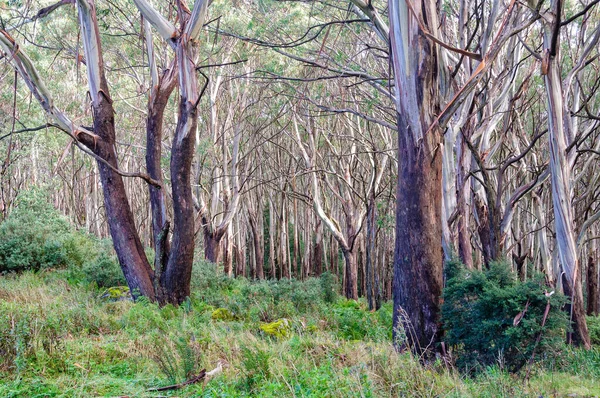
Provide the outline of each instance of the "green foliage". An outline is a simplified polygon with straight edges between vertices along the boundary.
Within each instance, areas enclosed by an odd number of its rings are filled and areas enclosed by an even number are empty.
[[[250,392],[254,392],[257,385],[262,381],[269,378],[271,376],[270,367],[270,353],[267,351],[259,348],[247,347],[242,347],[242,359],[243,371],[245,374],[244,387]]]
[[[336,294],[337,288],[335,282],[335,278],[333,274],[329,272],[325,272],[320,276],[320,280],[323,298],[326,303],[333,303],[337,297]]]
[[[390,305],[386,305],[376,312],[369,312],[364,301],[360,301],[340,299],[332,308],[332,316],[330,317],[336,325],[338,337],[349,340],[363,340],[367,339],[375,341],[390,341],[392,336],[392,313]]]
[[[591,342],[594,345],[600,346],[600,316],[591,316],[587,317],[587,324],[590,336]]]
[[[131,295],[130,292],[129,287],[125,286],[114,286],[107,288],[100,298],[110,301],[117,301],[131,299]]]
[[[161,371],[167,378],[168,384],[175,384],[189,379],[200,372],[199,368],[200,354],[190,336],[184,336],[180,334],[170,335],[166,336],[162,333],[154,336],[155,352],[153,358]]]
[[[104,252],[100,252],[96,257],[86,261],[82,268],[83,276],[83,280],[84,280],[90,283],[94,283],[99,287],[106,287],[104,288],[123,285],[126,283],[123,273],[117,261],[115,256],[111,256]]]
[[[72,280],[93,283],[100,287],[107,287],[125,284],[125,279],[113,253],[110,241],[102,242],[90,235],[75,230],[66,218],[58,213],[47,200],[46,192],[42,189],[37,188],[22,192],[18,197],[15,208],[0,226],[0,272],[33,270],[37,271],[50,268],[68,268],[68,277]]]
[[[91,396],[123,396],[148,397],[157,396],[149,388],[181,382],[203,369],[212,370],[220,360],[228,364],[221,373],[204,383],[193,384],[163,395],[186,397],[247,397],[300,396],[325,397],[418,396],[484,397],[507,396],[516,397],[565,395],[592,396],[600,395],[600,352],[596,349],[589,351],[568,348],[560,358],[535,364],[526,384],[524,374],[512,375],[494,365],[473,377],[466,377],[440,364],[423,366],[410,355],[396,352],[387,333],[391,328],[392,303],[387,303],[377,312],[368,312],[363,301],[349,301],[336,297],[335,304],[326,304],[321,297],[319,280],[278,285],[270,282],[251,282],[247,280],[221,280],[213,266],[196,264],[195,276],[212,274],[217,281],[210,288],[211,302],[227,302],[240,299],[247,290],[258,294],[243,305],[251,314],[240,313],[236,320],[210,322],[215,307],[201,297],[204,292],[195,287],[191,300],[185,305],[160,307],[147,301],[106,301],[93,284],[67,283],[65,271],[11,274],[0,277],[0,397]],[[277,296],[281,299],[276,308],[290,312],[291,335],[285,339],[267,338],[256,320],[264,306],[260,297],[262,291],[268,294],[265,299],[270,302]],[[360,317],[366,318],[372,330],[361,339],[340,338],[348,331],[339,329]],[[315,293],[318,305],[304,306],[302,311],[286,301],[293,297],[290,286],[301,291]],[[337,319],[335,312],[346,315],[350,320]]]
[[[489,269],[483,272],[466,270],[461,264],[454,262],[447,266],[448,282],[443,294],[442,319],[446,333],[445,340],[453,349],[457,364],[460,369],[469,371],[480,370],[497,363],[511,371],[515,371],[523,367],[532,355],[542,358],[555,353],[563,348],[563,341],[567,323],[566,313],[560,309],[565,303],[565,298],[559,294],[546,295],[547,288],[540,276],[525,282],[517,281],[507,264],[500,262],[491,264]],[[541,326],[548,301],[551,305],[545,326]],[[539,343],[536,345],[537,336],[541,336]],[[518,315],[522,315],[520,321],[516,322]]]
[[[71,256],[76,257],[77,246],[68,241],[74,239],[74,233],[67,220],[58,213],[47,201],[44,192],[38,189],[23,192],[18,196],[15,208],[0,226],[0,272],[12,271],[37,270],[46,268],[63,267],[69,262]]]
[[[303,282],[295,280],[265,280],[253,283],[243,278],[233,279],[217,271],[216,265],[200,260],[195,264],[192,279],[194,298],[201,300],[215,308],[227,309],[236,319],[260,322],[271,322],[278,319],[291,317],[301,312],[319,312],[325,304],[325,298],[318,278],[311,278]]]

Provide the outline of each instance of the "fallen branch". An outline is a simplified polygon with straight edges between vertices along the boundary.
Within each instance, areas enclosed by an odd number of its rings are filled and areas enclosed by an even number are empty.
[[[182,383],[167,386],[161,387],[157,387],[148,389],[148,391],[163,391],[174,390],[182,388],[188,385],[194,384],[204,379],[207,373],[205,369],[202,369],[199,374],[186,381]]]
[[[228,366],[226,362],[219,360],[216,368],[208,372],[207,373],[206,369],[201,370],[199,374],[184,382],[177,384],[161,387],[156,387],[148,389],[148,391],[164,391],[180,389],[184,387],[189,385],[194,384],[202,380],[208,381],[209,380],[216,375],[222,372],[224,367]]]

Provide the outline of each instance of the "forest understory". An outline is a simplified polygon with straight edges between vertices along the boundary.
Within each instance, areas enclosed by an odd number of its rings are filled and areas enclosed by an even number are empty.
[[[312,278],[306,281],[269,281],[255,282],[218,275],[214,265],[199,263],[194,266],[194,284],[191,299],[179,308],[117,299],[120,295],[82,283],[67,269],[0,277],[0,345],[5,361],[0,368],[0,397],[151,397],[168,396],[191,397],[395,397],[588,397],[600,394],[600,321],[595,320],[596,345],[589,351],[562,346],[550,357],[512,374],[502,367],[502,359],[475,375],[467,375],[440,359],[423,366],[410,352],[398,353],[393,347],[391,337],[391,303],[386,303],[378,312],[367,311],[365,300],[353,301],[327,291],[335,286],[323,278]],[[209,379],[174,390],[155,392],[148,389],[182,383],[204,370],[211,371],[222,363],[223,370]],[[289,323],[278,332],[264,331],[264,325],[284,319]],[[5,349],[13,352],[8,364]]]
[[[600,0],[0,0],[0,397],[179,396],[456,396],[600,396]]]

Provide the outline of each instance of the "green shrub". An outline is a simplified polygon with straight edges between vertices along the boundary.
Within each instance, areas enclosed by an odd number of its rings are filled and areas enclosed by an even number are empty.
[[[565,303],[565,297],[558,294],[545,295],[546,287],[540,275],[526,282],[518,281],[505,263],[494,263],[484,272],[467,270],[460,264],[453,262],[447,266],[448,281],[443,293],[442,319],[446,333],[444,341],[452,347],[459,369],[474,371],[498,362],[512,372],[524,366],[534,352],[538,358],[549,355],[563,346],[564,335],[567,325],[567,315],[561,308]],[[544,326],[542,326],[544,313],[548,302],[550,303],[550,311]],[[523,314],[519,323],[515,322],[518,314]],[[536,340],[541,333],[541,339],[536,348]]]
[[[335,279],[333,275],[329,272],[324,272],[320,277],[320,281],[323,298],[326,303],[332,303],[337,299]]]
[[[101,252],[97,257],[91,259],[84,264],[82,270],[83,274],[83,278],[86,282],[95,283],[99,287],[105,288],[122,285],[126,284],[125,278],[116,258],[105,253]]]
[[[233,314],[228,309],[224,308],[217,308],[212,312],[211,317],[212,320],[221,321],[230,321],[235,320],[235,318]]]
[[[391,305],[386,305],[376,312],[371,312],[367,310],[366,302],[360,301],[340,299],[332,308],[332,313],[330,318],[334,323],[337,328],[337,333],[339,337],[347,340],[363,340],[383,341],[391,339],[392,328]]]
[[[258,384],[263,380],[267,379],[271,376],[270,367],[270,361],[271,357],[270,353],[257,347],[253,348],[241,346],[243,371],[245,375],[245,383],[241,386],[245,389],[253,392]]]
[[[587,318],[587,324],[590,336],[591,342],[593,345],[597,345],[600,346],[600,316],[590,316],[588,317]]]
[[[40,187],[22,192],[16,200],[16,205],[5,221],[0,224],[0,272],[32,270],[36,271],[49,268],[69,268],[71,279],[82,279],[81,269],[85,266],[93,267],[94,262],[101,261],[95,266],[99,269],[106,266],[108,270],[100,277],[95,279],[101,280],[114,270],[100,254],[109,250],[102,247],[96,238],[88,234],[75,230],[68,220],[52,207],[47,200],[46,193]],[[120,280],[112,275],[109,283]]]
[[[35,270],[52,267],[61,267],[66,265],[68,258],[65,242],[71,238],[72,230],[67,220],[62,216],[47,202],[43,191],[36,189],[21,193],[16,200],[16,207],[0,226],[0,272],[12,271]]]

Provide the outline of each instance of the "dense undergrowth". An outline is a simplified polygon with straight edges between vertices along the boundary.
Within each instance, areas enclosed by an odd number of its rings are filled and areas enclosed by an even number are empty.
[[[194,268],[193,297],[180,308],[169,306],[162,308],[142,300],[135,303],[128,300],[113,301],[95,284],[75,279],[68,269],[4,275],[0,280],[0,392],[1,397],[90,396],[270,396],[357,397],[382,396],[544,396],[574,394],[585,396],[600,394],[600,351],[564,350],[561,356],[535,363],[529,380],[525,380],[526,370],[511,375],[497,363],[474,376],[466,376],[441,361],[422,367],[410,354],[394,352],[391,340],[391,306],[387,304],[377,312],[369,312],[363,301],[349,301],[331,293],[331,278],[296,281],[273,281],[253,282],[243,279],[231,279],[219,274],[213,265],[201,263]],[[204,368],[212,370],[219,362],[227,364],[223,372],[208,381],[170,392],[149,392],[147,388],[181,382]],[[284,335],[270,334],[260,327],[284,319],[288,327]]]
[[[128,297],[121,272],[108,243],[74,230],[45,200],[42,192],[32,190],[21,197],[21,204],[0,226],[0,397],[182,396],[229,397],[245,396],[344,397],[399,396],[565,396],[600,396],[600,351],[597,346],[590,352],[569,348],[562,343],[566,322],[561,306],[565,298],[544,295],[543,282],[534,276],[526,282],[518,282],[506,266],[497,263],[487,272],[466,271],[457,263],[448,264],[443,319],[445,326],[448,357],[423,366],[408,353],[396,353],[392,343],[392,306],[387,302],[379,311],[369,312],[364,301],[346,300],[338,295],[339,287],[331,273],[307,280],[255,281],[225,277],[215,265],[202,262],[195,264],[192,281],[192,297],[179,308],[168,306],[161,308],[141,298],[135,304]],[[201,369],[212,369],[224,364],[223,371],[205,383],[199,383],[171,392],[151,392],[148,388],[179,383],[194,377]],[[588,319],[593,344],[600,345],[600,319]],[[542,322],[542,314],[549,299],[552,305],[547,322]],[[527,313],[515,327],[513,317],[527,307]],[[538,361],[528,364],[532,356]]]

